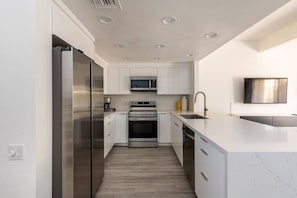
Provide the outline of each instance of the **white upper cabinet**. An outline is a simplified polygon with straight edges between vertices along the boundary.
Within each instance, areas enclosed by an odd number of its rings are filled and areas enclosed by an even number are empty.
[[[133,76],[157,76],[157,68],[149,67],[141,67],[137,68],[131,68],[130,71],[130,75]]]
[[[179,93],[182,94],[193,94],[194,90],[194,78],[193,71],[192,67],[179,67],[178,71],[179,79]]]
[[[109,94],[131,94],[130,89],[130,69],[128,68],[115,68],[109,67],[108,70],[107,89],[106,93]]]
[[[122,95],[131,94],[130,87],[130,76],[157,76],[157,94],[161,95],[186,94],[193,94],[193,85],[194,81],[193,70],[193,66],[188,64],[187,65],[179,65],[173,66],[169,65],[156,67],[133,67],[125,66],[127,67],[119,66],[112,66],[107,68],[107,88],[104,94],[117,95]]]
[[[157,92],[159,94],[193,94],[193,76],[192,67],[188,67],[184,66],[185,67],[168,67],[158,68],[158,76],[157,74],[158,79],[157,83],[158,87]]]
[[[179,87],[180,79],[179,72],[179,68],[172,67],[174,68],[168,68],[168,76],[169,74],[168,82],[169,80],[168,94],[179,94]]]
[[[169,79],[168,68],[158,68],[157,83],[157,93],[160,94],[168,94],[169,86]]]

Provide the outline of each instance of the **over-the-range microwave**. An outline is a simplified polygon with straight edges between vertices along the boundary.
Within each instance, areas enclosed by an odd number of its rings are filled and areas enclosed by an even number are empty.
[[[133,91],[156,91],[157,89],[157,77],[153,76],[131,76],[130,79],[130,90]]]

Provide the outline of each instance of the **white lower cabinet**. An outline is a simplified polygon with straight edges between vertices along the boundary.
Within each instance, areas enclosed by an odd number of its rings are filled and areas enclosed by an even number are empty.
[[[195,192],[198,198],[226,198],[226,157],[224,153],[206,139],[200,135],[196,133],[195,136]]]
[[[183,165],[183,135],[182,128],[183,124],[179,119],[172,115],[171,116],[171,136],[171,144],[177,156],[179,161],[180,161],[181,165]]]
[[[104,158],[106,157],[114,145],[115,141],[115,114],[111,114],[111,115],[104,117]]]
[[[158,113],[158,141],[159,145],[166,144],[170,144],[171,142],[171,138],[170,121],[170,113]]]
[[[128,145],[128,113],[118,113],[117,112],[116,117],[115,138],[115,143],[118,145]]]

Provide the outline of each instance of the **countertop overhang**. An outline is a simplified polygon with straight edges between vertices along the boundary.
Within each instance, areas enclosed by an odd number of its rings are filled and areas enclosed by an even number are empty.
[[[297,152],[297,127],[274,127],[238,118],[240,117],[220,114],[210,114],[206,117],[210,119],[186,119],[180,116],[184,112],[170,112],[175,116],[180,119],[183,123],[196,132],[203,136],[223,150],[227,152]],[[186,112],[190,114],[194,112]],[[204,114],[198,113],[200,115]]]

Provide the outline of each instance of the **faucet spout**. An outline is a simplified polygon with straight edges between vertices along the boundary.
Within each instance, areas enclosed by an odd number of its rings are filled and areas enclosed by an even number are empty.
[[[206,116],[208,110],[206,106],[206,94],[204,92],[200,91],[199,91],[195,94],[194,99],[194,103],[196,103],[197,98],[198,94],[202,94],[204,98],[204,116]]]

